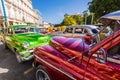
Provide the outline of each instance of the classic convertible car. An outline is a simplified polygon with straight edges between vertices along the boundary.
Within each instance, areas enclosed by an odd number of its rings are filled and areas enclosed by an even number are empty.
[[[9,27],[6,28],[4,38],[4,44],[5,48],[9,48],[14,52],[15,52],[17,59],[19,63],[23,61],[29,60],[33,58],[33,49],[38,46],[45,45],[43,44],[48,44],[48,43],[51,38],[51,36],[49,35],[44,35],[40,34],[37,28],[37,27],[24,24],[25,25],[13,25]]]
[[[84,39],[60,37],[53,37],[50,42],[50,45],[43,46],[35,48],[34,53],[34,65],[32,66],[36,67],[36,80],[120,80],[120,26],[119,22],[120,18],[120,11],[118,11],[106,15],[100,18],[100,21],[104,23],[107,23],[105,27],[111,24],[113,25],[113,23],[118,24],[117,28],[113,29],[115,30],[114,33],[109,36],[108,37],[97,44],[88,44],[88,42]]]

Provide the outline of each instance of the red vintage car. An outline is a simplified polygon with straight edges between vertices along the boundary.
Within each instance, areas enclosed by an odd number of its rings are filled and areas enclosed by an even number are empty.
[[[34,67],[36,67],[36,80],[120,80],[120,30],[119,26],[115,32],[105,39],[97,44],[90,44],[85,40],[87,39],[79,38],[73,38],[57,37],[53,37],[50,42],[50,45],[43,46],[41,47],[37,47],[34,51]],[[120,16],[120,11],[118,11],[106,15],[100,18],[100,20],[105,22],[106,23],[111,24],[115,23],[115,19],[117,24],[118,22],[119,24]],[[111,16],[114,14],[115,15],[117,14],[118,17]]]
[[[40,28],[38,28],[40,33],[43,34],[49,34],[54,33],[52,31],[48,31],[48,28],[38,27]]]

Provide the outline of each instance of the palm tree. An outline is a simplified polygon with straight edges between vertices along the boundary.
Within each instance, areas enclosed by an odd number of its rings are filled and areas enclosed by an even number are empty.
[[[88,13],[87,14],[88,10],[84,10],[86,11],[83,11],[83,16],[85,21],[85,25],[87,23],[87,19]]]
[[[94,13],[91,13],[92,17],[91,20],[91,24],[93,24]]]

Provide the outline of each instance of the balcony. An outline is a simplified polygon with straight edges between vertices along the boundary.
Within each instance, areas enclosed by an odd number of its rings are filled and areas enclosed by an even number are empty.
[[[13,0],[4,0],[7,2],[11,4],[13,3]]]

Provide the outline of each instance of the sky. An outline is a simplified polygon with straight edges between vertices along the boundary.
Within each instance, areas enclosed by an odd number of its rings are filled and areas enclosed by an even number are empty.
[[[43,21],[47,21],[48,23],[57,24],[61,23],[64,17],[65,12],[66,13],[71,15],[72,14],[81,13],[82,15],[83,11],[84,11],[88,9],[88,2],[90,2],[93,0],[31,0],[32,2],[33,8],[37,9],[39,10],[42,17]]]

